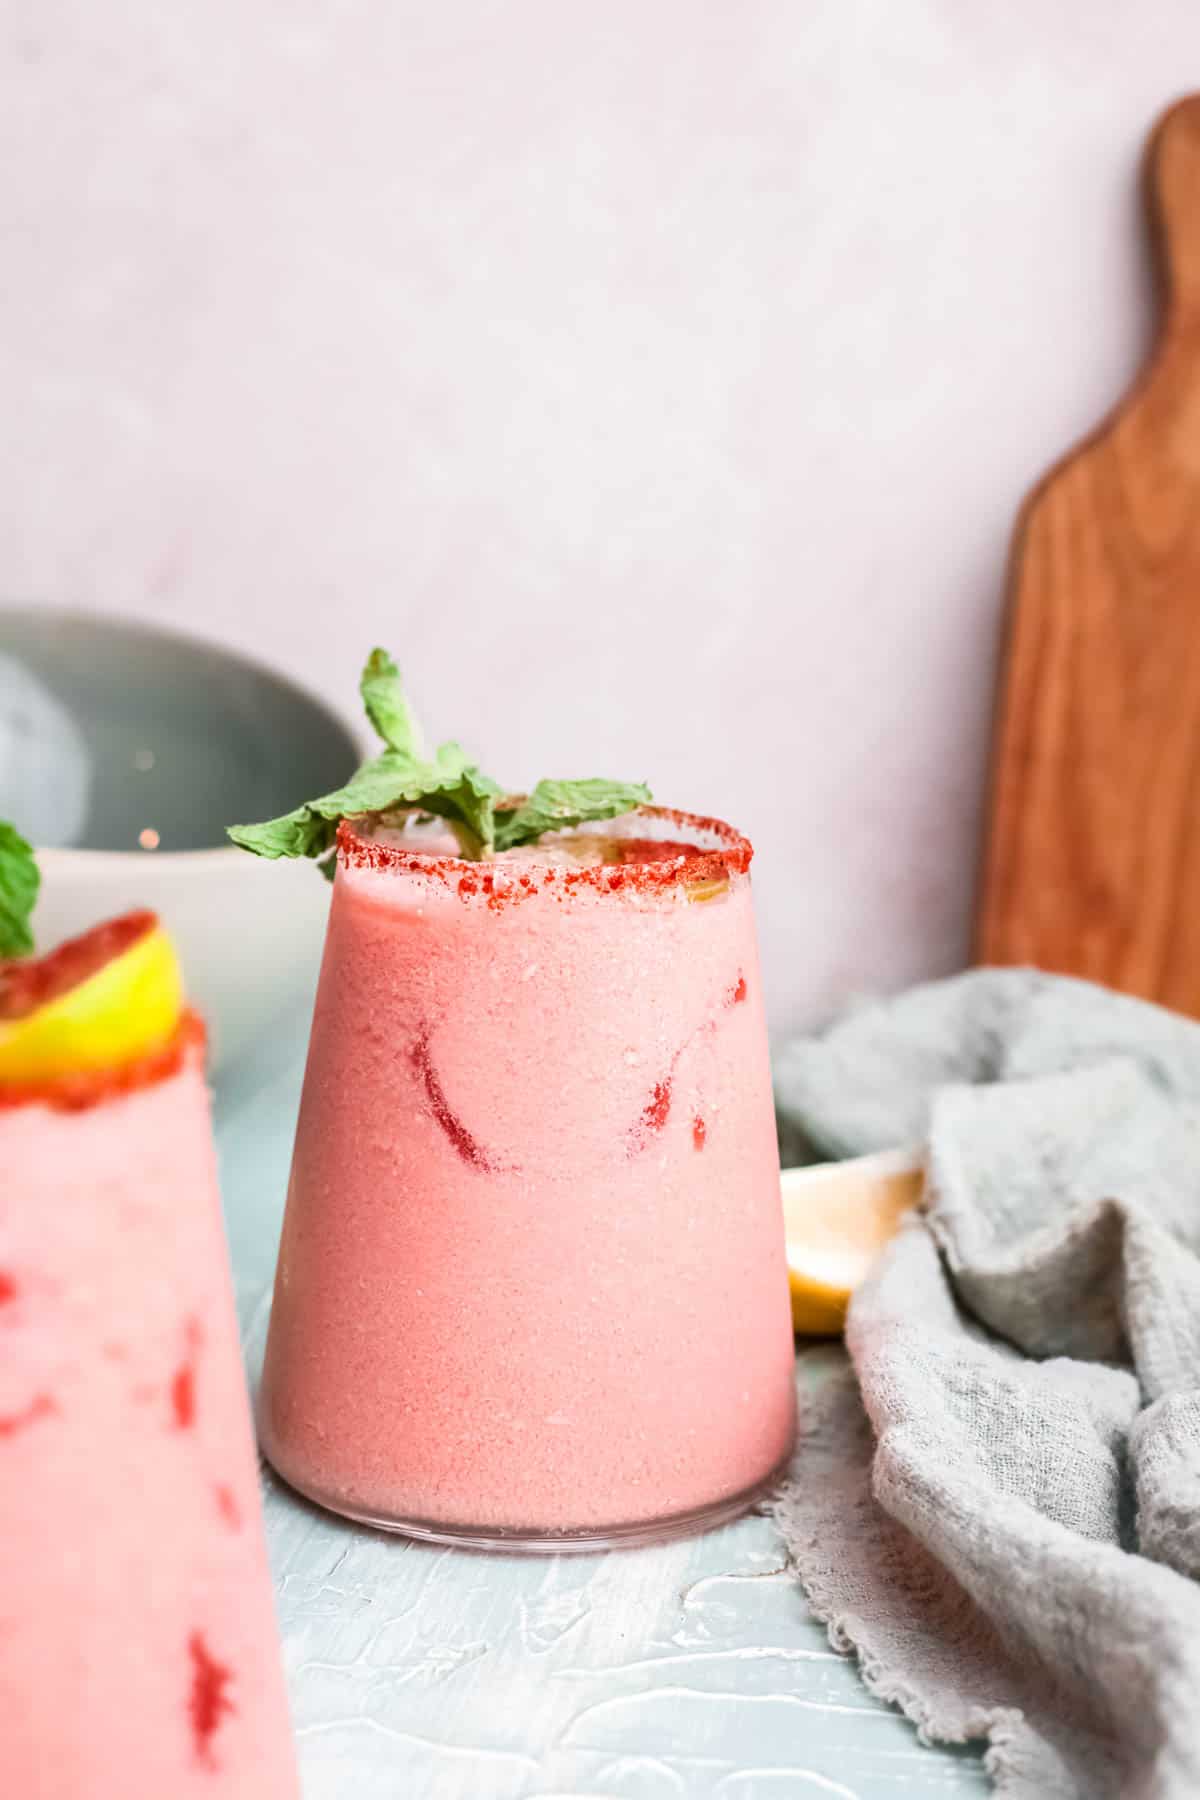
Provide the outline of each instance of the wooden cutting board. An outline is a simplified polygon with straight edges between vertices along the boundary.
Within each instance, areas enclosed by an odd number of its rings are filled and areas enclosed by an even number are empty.
[[[1028,498],[1018,519],[1011,562],[1008,638],[998,706],[990,812],[977,924],[977,955],[980,962],[1034,964],[1098,981],[1200,1015],[1200,93],[1171,107],[1150,137],[1147,161],[1148,195],[1163,278],[1163,305],[1157,345],[1140,379],[1109,420],[1047,475]]]

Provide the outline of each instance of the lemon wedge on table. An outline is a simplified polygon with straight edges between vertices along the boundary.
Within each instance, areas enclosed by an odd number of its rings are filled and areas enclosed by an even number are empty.
[[[867,1273],[880,1250],[896,1232],[903,1216],[919,1201],[923,1181],[920,1151],[886,1151],[841,1162],[786,1169],[781,1176],[788,1267],[794,1328],[801,1335],[828,1335],[842,1332],[851,1293]]]
[[[177,1027],[183,1005],[183,983],[173,944],[152,913],[142,912],[109,922],[35,960],[0,965],[0,1082],[22,1085],[54,1080],[67,1075],[120,1068],[162,1047]]]

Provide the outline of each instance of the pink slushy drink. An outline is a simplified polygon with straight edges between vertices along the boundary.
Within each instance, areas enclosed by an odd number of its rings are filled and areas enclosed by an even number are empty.
[[[128,1050],[132,1014],[156,1006],[164,991],[162,936],[150,915],[136,915],[107,929],[100,960],[85,939],[39,965],[0,965],[0,1589],[0,1792],[25,1800],[290,1800],[298,1793],[259,1508],[257,1470],[222,1231],[200,1022],[186,1011],[134,1054],[101,1060],[118,1039]],[[51,1053],[76,1064],[55,1075]]]
[[[452,844],[362,820],[345,821],[296,1140],[261,1397],[260,1430],[267,1457],[291,1484],[334,1511],[430,1538],[539,1548],[644,1541],[720,1520],[745,1508],[787,1457],[794,1431],[793,1358],[775,1132],[746,840],[716,822],[644,808],[598,830],[552,835],[484,862],[458,860]]]

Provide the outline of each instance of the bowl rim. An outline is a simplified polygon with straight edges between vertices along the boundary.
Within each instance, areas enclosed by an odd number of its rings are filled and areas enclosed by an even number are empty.
[[[196,631],[165,625],[122,611],[93,611],[77,606],[32,602],[24,604],[0,603],[0,640],[6,619],[41,620],[88,627],[102,633],[155,639],[219,657],[286,691],[338,728],[360,759],[368,754],[365,736],[341,711],[305,684],[254,655]],[[245,859],[249,853],[230,843],[198,849],[161,851],[34,846],[40,868],[69,872],[74,865],[96,874],[104,864],[126,868],[133,862],[183,874],[201,865]]]
[[[91,877],[102,875],[106,868],[126,870],[136,862],[140,866],[183,874],[201,864],[211,866],[219,859],[245,858],[248,853],[231,844],[204,849],[180,851],[120,850],[33,846],[39,867],[43,873],[53,870],[66,874],[85,868]]]

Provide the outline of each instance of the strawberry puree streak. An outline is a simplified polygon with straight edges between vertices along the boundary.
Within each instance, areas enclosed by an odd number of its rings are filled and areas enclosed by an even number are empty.
[[[196,1631],[188,1642],[193,1669],[189,1708],[197,1758],[204,1766],[215,1767],[213,1741],[225,1715],[236,1711],[228,1691],[233,1681],[233,1671],[211,1655],[202,1634]]]
[[[260,1428],[269,1458],[297,1486],[350,1513],[468,1532],[601,1533],[715,1506],[761,1481],[786,1454],[793,1430],[793,1364],[774,1126],[748,872],[749,846],[726,829],[678,816],[673,829],[717,839],[710,849],[672,842],[661,860],[573,867],[525,862],[480,866],[412,851],[344,828],[298,1129],[264,1376]],[[717,897],[687,899],[701,880]]]
[[[72,1112],[50,1095],[0,1110],[0,1262],[11,1291],[0,1324],[0,1530],[0,1789],[5,1795],[77,1800],[298,1800],[297,1786],[257,1496],[257,1469],[219,1210],[200,1026],[186,1022],[168,1059]]]

